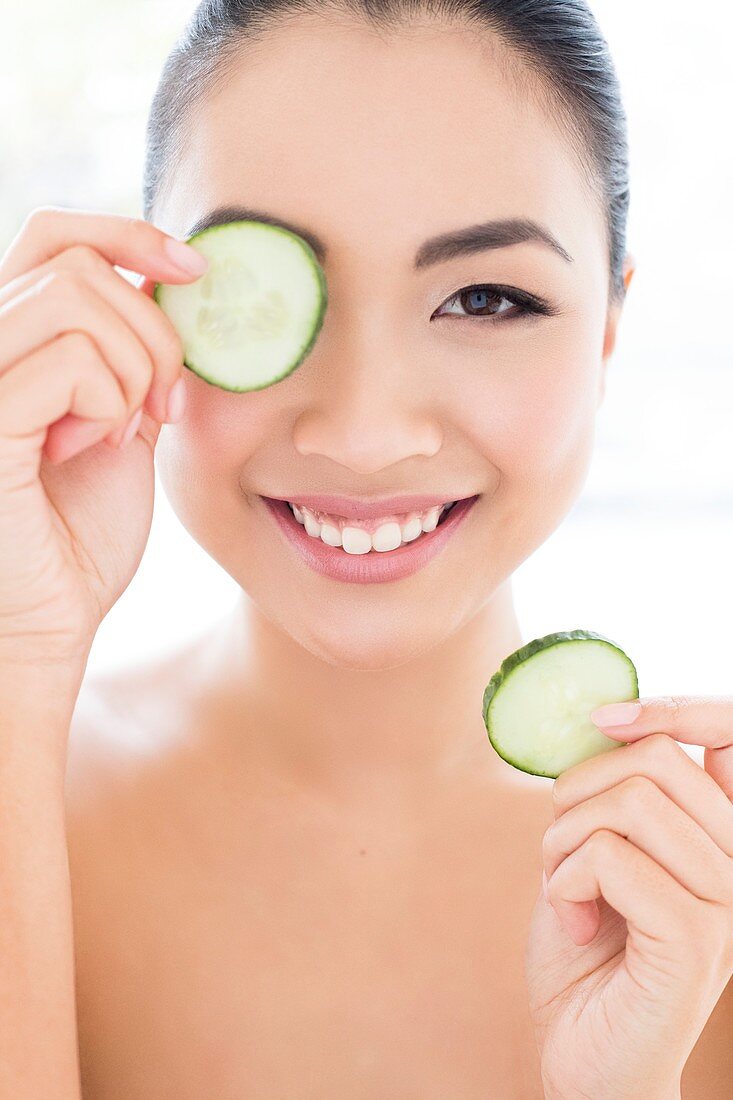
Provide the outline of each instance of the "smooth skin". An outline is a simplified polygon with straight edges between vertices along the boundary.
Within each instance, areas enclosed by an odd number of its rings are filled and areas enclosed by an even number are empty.
[[[112,265],[174,282],[191,281],[194,276],[181,270],[165,253],[166,233],[137,219],[44,207],[31,212],[0,263],[0,577],[0,657],[16,662],[53,661],[73,665],[85,656],[96,628],[131,580],[142,558],[152,519],[154,473],[152,456],[171,390],[184,372],[179,334],[152,300],[152,284],[141,294]],[[147,412],[140,429],[147,446],[119,451],[128,424],[141,408]],[[92,448],[105,439],[111,446]]]
[[[638,997],[618,1003],[605,1031],[578,1028],[571,1061],[562,1057],[576,1005],[565,997],[569,974],[595,985],[607,977],[611,937],[616,965],[642,884],[637,867],[643,847],[666,884],[675,870],[637,829],[620,850],[569,827],[554,847],[542,840],[550,826],[586,800],[595,837],[618,829],[629,776],[644,765],[659,782],[669,758],[667,739],[651,738],[606,755],[619,770],[604,776],[619,797],[597,807],[599,759],[571,769],[567,803],[552,804],[552,784],[518,773],[491,751],[481,719],[482,690],[505,656],[523,644],[511,595],[512,572],[559,526],[583,487],[621,310],[610,306],[602,213],[564,136],[525,85],[516,86],[490,38],[427,23],[383,38],[354,23],[303,18],[270,34],[193,119],[183,159],[154,218],[160,230],[179,239],[208,208],[242,202],[307,226],[328,242],[329,310],[314,351],[287,380],[254,394],[227,394],[184,370],[184,418],[161,434],[148,413],[124,455],[94,445],[41,473],[53,489],[107,464],[84,535],[84,560],[103,561],[110,528],[120,535],[120,554],[95,592],[100,618],[138,560],[147,530],[152,447],[166,492],[186,529],[243,589],[229,616],[166,657],[85,683],[72,727],[67,788],[82,1077],[92,1097],[313,1097],[517,1098],[638,1096],[616,1072],[630,1054],[648,1098],[674,1097],[685,1062],[684,1100],[724,1098],[732,1072],[733,1006],[724,981],[730,942],[723,917],[683,945],[678,931],[692,915],[690,882],[677,887],[673,997],[661,1004],[676,1040],[660,1046],[658,1026]],[[284,542],[258,495],[298,497],[299,490],[364,495],[435,490],[447,499],[483,494],[453,542],[422,571],[394,585],[347,586],[312,573]],[[572,264],[529,242],[413,272],[412,254],[428,235],[514,214],[544,220],[574,258]],[[500,320],[456,315],[455,293],[477,283],[502,283],[544,296],[559,310],[552,318]],[[700,795],[687,799],[685,836],[725,868],[723,789],[715,825],[699,817]],[[561,910],[578,943],[556,921],[564,898],[585,903],[612,882],[599,937],[589,941],[588,911]],[[680,811],[662,786],[652,819],[658,836]],[[112,259],[151,278],[167,278],[128,255]],[[681,785],[692,793],[698,767],[677,762]],[[688,980],[703,959],[710,979],[693,987]],[[549,905],[541,890],[542,867],[551,875]],[[624,267],[627,288],[635,267],[629,255]],[[598,1057],[609,1072],[599,1089]]]

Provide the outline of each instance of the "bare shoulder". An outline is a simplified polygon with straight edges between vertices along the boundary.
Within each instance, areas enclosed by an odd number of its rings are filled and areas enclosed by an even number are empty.
[[[115,1069],[107,1065],[109,1037],[136,1016],[128,999],[131,989],[147,989],[145,974],[151,963],[144,945],[152,942],[152,955],[165,941],[165,928],[148,935],[158,897],[177,896],[169,881],[175,864],[171,856],[180,846],[181,790],[186,788],[190,773],[182,774],[181,762],[189,758],[171,732],[181,729],[181,716],[189,704],[181,685],[186,683],[186,667],[164,659],[86,678],[79,694],[69,733],[65,790],[65,815],[73,913],[77,1015],[82,1077],[86,1092],[96,1093],[98,1083],[112,1078]]]
[[[120,839],[124,837],[124,823],[145,767],[146,747],[150,740],[146,720],[131,702],[139,698],[139,678],[133,673],[127,671],[84,678],[69,731],[65,785],[65,813],[71,877],[75,908],[81,910],[93,882],[104,866],[111,868],[120,856]]]
[[[120,672],[100,674],[84,680],[78,697],[69,732],[65,791],[67,814],[72,821],[106,802],[111,786],[124,784],[125,774],[144,758],[146,747],[150,747],[151,732],[141,695],[141,682],[137,669]]]
[[[140,777],[146,766],[158,762],[173,738],[185,728],[191,711],[191,668],[195,661],[195,648],[190,645],[162,655],[153,660],[138,661],[117,669],[88,675],[83,681],[71,723],[67,756],[66,789],[67,809],[70,814],[88,810],[108,797],[111,784],[120,790]]]
[[[179,751],[192,701],[184,688],[188,680],[186,655],[182,652],[84,678],[70,726],[65,783],[65,810],[71,870],[79,885],[99,864],[113,870],[115,862],[130,852],[143,821],[150,822],[160,801],[176,777],[176,761],[186,754]]]

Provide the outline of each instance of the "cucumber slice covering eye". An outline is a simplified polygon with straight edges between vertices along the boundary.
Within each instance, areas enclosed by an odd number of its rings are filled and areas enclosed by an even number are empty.
[[[553,633],[531,641],[507,657],[484,690],[482,712],[490,743],[501,757],[516,768],[530,774],[556,778],[565,770],[590,757],[628,744],[606,737],[588,717],[594,709],[608,703],[629,701],[639,697],[636,668],[625,652],[613,641],[593,631],[577,629]]]
[[[210,266],[200,279],[187,284],[155,284],[154,298],[181,337],[185,365],[206,381],[229,391],[243,392],[264,388],[285,378],[301,364],[314,345],[325,316],[327,297],[325,273],[308,243],[290,231],[258,221],[240,221],[209,227],[186,241],[206,257]]]

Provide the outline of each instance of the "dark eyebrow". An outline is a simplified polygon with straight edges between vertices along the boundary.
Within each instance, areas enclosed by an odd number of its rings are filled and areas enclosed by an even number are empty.
[[[498,249],[525,242],[534,242],[550,248],[568,262],[573,262],[573,258],[545,226],[531,219],[523,218],[510,218],[482,223],[430,238],[421,245],[414,259],[414,271],[463,256],[490,249]],[[326,261],[327,249],[321,239],[306,229],[260,210],[239,206],[221,206],[205,214],[189,229],[186,239],[213,226],[239,220],[253,220],[280,227],[296,234],[309,244],[321,265]]]

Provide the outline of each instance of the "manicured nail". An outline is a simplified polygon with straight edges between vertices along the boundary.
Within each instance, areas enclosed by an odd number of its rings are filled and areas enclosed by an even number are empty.
[[[627,702],[607,705],[595,709],[590,715],[591,720],[598,726],[608,726],[627,725],[633,722],[641,712],[641,704],[637,702]]]
[[[172,422],[177,422],[182,418],[185,408],[186,395],[185,390],[185,384],[183,378],[179,378],[171,389],[168,400],[166,419]]]
[[[130,420],[124,432],[119,444],[120,448],[124,447],[133,438],[136,433],[141,421],[143,411],[141,406]]]
[[[172,238],[165,238],[164,243],[164,249],[169,259],[177,266],[187,273],[195,275],[201,275],[208,269],[208,260],[203,255],[190,245]]]

